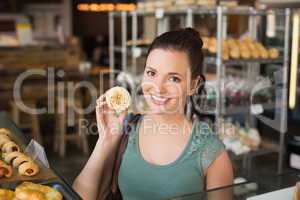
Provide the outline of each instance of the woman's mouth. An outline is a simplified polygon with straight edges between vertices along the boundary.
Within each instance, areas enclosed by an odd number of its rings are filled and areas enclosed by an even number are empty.
[[[166,104],[166,103],[170,98],[161,97],[154,95],[150,95],[151,97],[152,102],[157,105],[162,105]]]

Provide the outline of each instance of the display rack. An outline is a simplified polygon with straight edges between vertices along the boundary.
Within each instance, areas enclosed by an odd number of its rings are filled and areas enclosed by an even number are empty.
[[[127,58],[131,57],[131,73],[137,76],[137,57],[147,54],[148,45],[137,45],[138,35],[138,17],[149,16],[155,17],[156,21],[156,35],[169,30],[169,18],[173,16],[181,16],[182,25],[186,27],[194,27],[194,15],[203,15],[214,16],[216,19],[217,31],[216,35],[217,43],[217,49],[216,56],[205,57],[205,64],[216,66],[217,84],[217,97],[215,114],[216,118],[217,127],[220,127],[220,120],[223,116],[228,115],[225,105],[225,88],[224,83],[226,66],[237,65],[247,66],[247,75],[250,79],[258,75],[261,64],[278,64],[282,65],[282,81],[279,102],[280,100],[280,106],[277,101],[277,109],[280,109],[280,134],[279,149],[275,151],[279,154],[278,165],[278,173],[282,172],[284,149],[284,142],[286,130],[287,110],[286,106],[287,98],[287,86],[289,54],[289,41],[290,19],[291,9],[278,9],[274,12],[270,10],[258,10],[252,7],[235,7],[231,8],[219,6],[215,7],[194,6],[187,9],[171,9],[165,10],[161,9],[157,9],[153,11],[140,11],[138,10],[130,12],[109,12],[109,32],[110,36],[109,45],[109,53],[110,69],[115,70],[115,52],[121,52],[121,70],[127,72],[129,68]],[[266,16],[270,13],[284,17],[285,24],[284,29],[284,38],[283,55],[276,59],[254,59],[244,60],[240,59],[224,61],[222,59],[222,40],[227,38],[227,20],[229,15],[241,15],[248,16],[248,26],[249,34],[254,40],[258,40],[258,22],[257,17],[262,16]],[[121,17],[121,46],[115,45],[114,17]],[[248,153],[244,159],[244,163],[246,163],[255,156],[273,152],[265,149],[261,149]],[[131,20],[131,37],[132,43],[129,47],[127,43],[128,20]],[[244,112],[250,114],[249,109],[240,109]],[[112,86],[114,77],[113,73],[110,78]]]

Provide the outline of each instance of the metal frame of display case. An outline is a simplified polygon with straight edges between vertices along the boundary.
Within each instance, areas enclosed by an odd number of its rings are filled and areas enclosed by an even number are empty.
[[[109,44],[109,53],[110,67],[113,71],[115,68],[115,61],[114,52],[121,52],[122,56],[122,71],[127,71],[127,56],[132,55],[132,62],[133,74],[136,75],[137,70],[135,53],[134,52],[138,47],[141,52],[146,53],[147,51],[145,47],[139,47],[136,44],[138,37],[137,33],[138,29],[138,16],[156,16],[157,32],[167,23],[168,17],[173,15],[178,16],[179,14],[185,16],[185,27],[194,27],[194,15],[214,15],[216,18],[217,34],[216,32],[217,44],[217,52],[215,57],[205,58],[205,64],[213,64],[216,66],[217,82],[217,99],[215,112],[217,127],[219,127],[221,117],[225,115],[225,87],[224,83],[226,66],[235,64],[246,65],[247,67],[247,74],[251,76],[257,74],[261,64],[276,64],[280,63],[283,64],[282,70],[283,74],[282,90],[281,94],[282,96],[280,108],[281,109],[280,124],[280,137],[279,146],[278,173],[282,172],[284,149],[284,137],[286,132],[287,108],[286,110],[287,94],[287,86],[289,55],[289,40],[290,18],[291,9],[278,9],[275,15],[280,15],[285,17],[284,37],[283,57],[271,60],[269,59],[265,60],[261,59],[245,61],[246,60],[236,60],[222,61],[222,40],[227,37],[227,15],[240,15],[249,16],[248,25],[249,34],[253,39],[257,39],[257,16],[265,16],[269,14],[269,10],[258,10],[252,7],[237,7],[231,8],[219,6],[217,7],[199,7],[197,6],[182,10],[166,10],[160,9],[153,11],[144,12],[139,10],[128,12],[109,12],[109,33],[110,37]],[[114,41],[114,37],[115,33],[114,28],[114,17],[121,17],[121,46],[115,46]],[[127,21],[128,17],[131,17],[132,23],[132,38],[133,43],[130,50],[127,49]],[[243,163],[246,164],[251,162],[252,157],[274,151],[267,151],[264,149],[259,152],[257,151],[248,154],[247,158],[243,158]],[[111,86],[115,75],[111,75],[111,82]],[[157,17],[157,13],[160,12],[160,17]]]

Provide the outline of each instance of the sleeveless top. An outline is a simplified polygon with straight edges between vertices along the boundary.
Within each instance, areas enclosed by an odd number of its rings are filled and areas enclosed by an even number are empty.
[[[155,200],[166,199],[187,194],[195,193],[204,191],[205,187],[204,176],[204,172],[210,165],[225,149],[223,143],[219,140],[217,135],[213,133],[207,123],[196,121],[193,123],[191,135],[189,136],[189,140],[180,156],[174,161],[165,165],[156,165],[144,160],[140,152],[138,141],[138,130],[143,117],[143,114],[136,124],[132,128],[129,133],[128,144],[124,153],[119,172],[118,181],[123,200]]]

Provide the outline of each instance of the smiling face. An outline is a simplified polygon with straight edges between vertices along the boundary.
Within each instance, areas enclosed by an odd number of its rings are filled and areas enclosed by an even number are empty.
[[[196,84],[196,80],[191,82],[191,73],[189,61],[188,57],[186,53],[174,50],[160,49],[153,49],[149,54],[147,58],[146,65],[144,72],[142,84],[142,88],[147,105],[148,104],[151,113],[159,114],[166,113],[183,113],[186,102],[187,96],[192,94],[194,90],[192,89]]]

